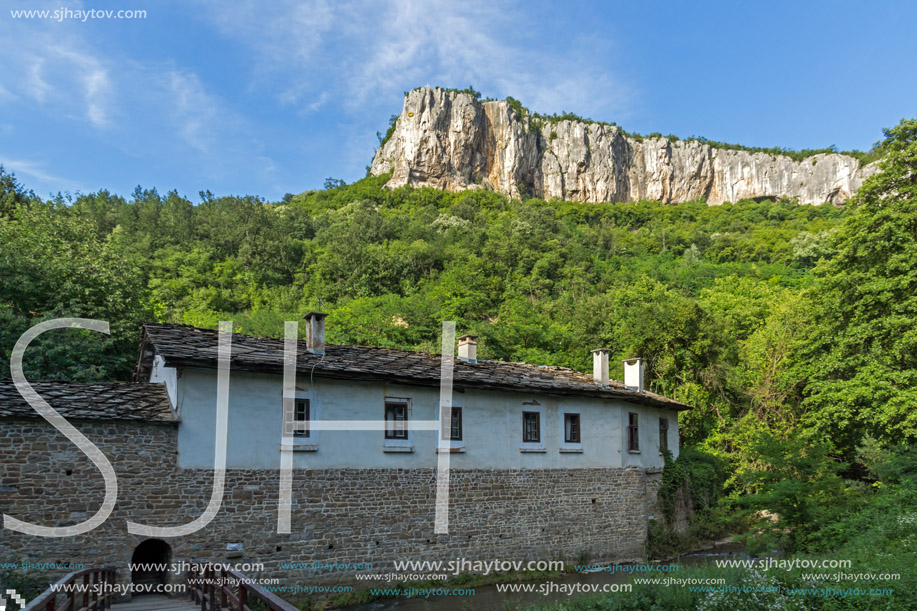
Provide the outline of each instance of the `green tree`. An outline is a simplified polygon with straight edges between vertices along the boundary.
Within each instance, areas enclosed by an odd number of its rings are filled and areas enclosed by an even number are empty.
[[[19,208],[37,199],[32,191],[26,191],[17,180],[14,174],[7,173],[2,165],[0,165],[0,219],[13,216]]]
[[[810,424],[850,452],[866,432],[880,439],[917,438],[917,307],[917,120],[906,120],[885,132],[886,138],[881,147],[887,154],[880,164],[881,172],[868,179],[849,203],[855,208],[835,240],[836,256],[816,268],[822,277],[812,292],[818,324],[809,342],[811,348],[801,355],[808,380],[806,405]]]
[[[769,542],[775,541],[789,551],[798,549],[808,534],[822,527],[834,517],[842,513],[848,485],[838,474],[848,466],[831,458],[831,445],[825,442],[811,442],[793,434],[784,439],[763,432],[755,441],[752,449],[757,457],[754,467],[744,472],[738,482],[753,493],[742,499],[742,504],[755,510],[769,512],[757,515],[761,518],[760,524],[771,536]]]
[[[57,379],[91,381],[129,378],[135,362],[140,323],[150,315],[143,305],[144,294],[143,279],[110,242],[99,240],[93,223],[87,219],[71,217],[45,204],[37,204],[19,210],[14,219],[0,219],[0,377],[9,377],[9,357],[17,340],[25,330],[43,320],[62,317],[80,317],[104,320],[110,322],[111,336],[88,331],[56,330],[44,334],[29,347],[24,364],[26,375],[34,379]]]

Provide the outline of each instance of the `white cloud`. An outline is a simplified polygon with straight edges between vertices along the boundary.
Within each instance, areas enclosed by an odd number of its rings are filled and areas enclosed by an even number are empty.
[[[253,72],[252,90],[256,90],[267,81],[271,83],[277,99],[283,103],[297,104],[317,91],[316,77],[338,58],[325,55],[327,39],[335,37],[335,32],[352,9],[344,2],[330,2],[326,0],[280,0],[268,3],[255,0],[244,0],[234,3],[229,10],[224,3],[213,0],[203,0],[203,19],[213,24],[232,41],[242,41],[256,52],[258,65]],[[289,69],[305,67],[317,69],[290,79]]]
[[[204,90],[199,79],[196,74],[173,71],[168,74],[168,88],[172,98],[173,106],[172,120],[177,123],[181,135],[185,143],[205,153],[209,149],[214,133],[211,128],[215,127],[214,122],[216,114],[216,103]]]
[[[390,106],[402,91],[427,83],[463,87],[472,84],[486,95],[517,97],[533,109],[545,112],[567,110],[611,120],[614,113],[626,113],[635,93],[614,73],[614,67],[596,63],[596,49],[609,47],[608,41],[583,41],[578,45],[575,35],[566,35],[569,43],[561,49],[544,47],[542,24],[528,22],[526,5],[510,0],[471,0],[459,3],[448,0],[395,0],[386,4],[344,0],[330,4],[323,0],[285,0],[268,4],[249,1],[229,11],[214,0],[205,3],[205,16],[232,41],[240,41],[254,51],[256,60],[252,70],[252,89],[272,91],[280,102],[298,104],[308,110],[328,102],[331,96],[352,110],[379,104]]]
[[[276,61],[311,61],[317,49],[322,45],[323,36],[333,29],[341,14],[346,11],[344,3],[331,3],[326,0],[280,0],[270,3],[253,0],[245,0],[233,3],[230,9],[225,3],[211,0],[203,2],[206,17],[226,33],[256,43],[259,49],[266,57]]]
[[[51,49],[59,56],[77,69],[78,77],[82,85],[83,94],[86,107],[86,116],[95,126],[102,126],[107,122],[106,113],[107,102],[112,93],[112,88],[108,70],[104,68],[100,60],[86,53],[70,48],[57,46]]]
[[[209,91],[198,74],[169,60],[161,61],[113,56],[92,40],[87,24],[78,21],[61,23],[52,20],[0,21],[0,65],[4,66],[2,77],[5,89],[0,92],[0,99],[19,97],[33,101],[40,117],[42,112],[52,121],[81,123],[96,129],[100,136],[127,155],[138,156],[133,144],[142,140],[147,148],[144,154],[160,155],[184,145],[197,153],[193,158],[202,171],[214,176],[224,173],[227,163],[238,163],[241,150],[259,148],[253,140],[255,132],[224,100]],[[33,166],[24,166],[30,171],[39,171]],[[237,157],[231,161],[226,159],[231,153]]]
[[[39,103],[45,102],[51,89],[50,85],[43,78],[43,70],[44,60],[40,58],[32,58],[29,68],[25,86],[28,94]]]
[[[8,23],[0,29],[0,62],[3,66],[8,85],[12,90],[9,95],[21,94],[32,99],[49,112],[59,116],[67,116],[77,120],[88,121],[97,128],[108,125],[108,113],[114,93],[106,62],[91,50],[91,46],[78,35],[66,30],[55,30],[39,19],[28,22],[19,21],[14,26]],[[63,28],[61,24],[52,21],[53,25]]]
[[[268,156],[262,155],[257,158],[261,166],[261,171],[267,174],[272,174],[277,172],[277,166],[274,160]]]
[[[305,111],[312,112],[317,110],[326,104],[330,97],[329,92],[323,90],[316,100],[306,106]]]
[[[30,186],[37,185],[33,190],[38,191],[45,189],[49,192],[65,189],[74,192],[82,190],[80,185],[75,181],[55,175],[46,170],[43,163],[31,160],[8,157],[0,154],[0,163],[8,173],[13,173],[21,180],[24,176],[30,179]]]

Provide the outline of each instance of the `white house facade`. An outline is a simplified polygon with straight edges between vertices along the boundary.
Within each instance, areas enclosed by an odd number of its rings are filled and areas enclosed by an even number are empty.
[[[466,335],[455,364],[449,431],[415,430],[407,423],[440,419],[440,355],[376,348],[324,345],[319,353],[306,340],[299,343],[294,416],[307,423],[323,420],[392,422],[385,430],[320,430],[307,424],[294,436],[294,469],[436,468],[441,434],[451,448],[451,469],[495,469],[662,468],[666,449],[676,458],[679,450],[678,412],[687,406],[642,389],[642,364],[637,361],[633,387],[608,379],[607,352],[594,351],[597,370],[592,377],[566,368],[478,360],[461,356],[475,340]],[[216,332],[171,325],[146,325],[144,351],[149,366],[141,362],[140,370],[149,382],[164,382],[180,424],[178,435],[178,465],[183,468],[212,468],[214,462],[217,389]],[[234,336],[230,373],[227,469],[276,469],[280,467],[283,415],[282,340]]]

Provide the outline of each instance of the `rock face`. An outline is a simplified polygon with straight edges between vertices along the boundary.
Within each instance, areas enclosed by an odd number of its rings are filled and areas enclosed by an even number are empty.
[[[806,204],[841,203],[852,195],[866,177],[877,171],[874,163],[861,168],[857,159],[842,154],[819,154],[797,162],[786,156],[720,149],[697,141],[671,142],[664,138],[633,139],[614,126],[568,120],[536,126],[526,117],[522,117],[505,101],[480,102],[469,94],[421,87],[407,94],[394,133],[376,153],[371,169],[373,176],[393,172],[387,186],[429,186],[453,191],[488,188],[512,197],[530,196],[585,202],[624,202],[648,199],[672,203],[703,199],[712,205],[746,198],[793,197]]]

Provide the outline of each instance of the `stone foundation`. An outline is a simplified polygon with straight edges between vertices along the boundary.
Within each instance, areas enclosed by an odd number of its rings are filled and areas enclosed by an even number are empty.
[[[280,578],[282,585],[346,583],[360,587],[352,578],[356,570],[317,570],[285,566],[291,563],[373,563],[368,573],[391,572],[399,560],[564,560],[569,562],[638,561],[643,557],[648,508],[656,503],[647,496],[647,474],[641,468],[498,470],[452,470],[449,535],[434,535],[435,469],[294,470],[291,534],[277,535],[278,473],[264,470],[232,470],[228,472],[221,511],[210,524],[194,534],[169,540],[172,562],[263,563],[262,577]],[[127,567],[135,548],[144,538],[127,534],[126,520],[154,526],[182,525],[201,515],[211,495],[212,472],[176,468],[176,424],[74,421],[75,425],[107,455],[118,475],[119,493],[115,511],[105,524],[85,535],[61,539],[39,538],[0,529],[0,562],[82,562],[87,566],[116,565],[122,582],[131,580]],[[0,512],[40,525],[59,526],[78,523],[93,515],[100,504],[104,488],[101,474],[73,444],[42,420],[0,420]],[[227,543],[242,543],[243,552],[227,552]],[[67,571],[48,572],[49,582]],[[264,451],[278,452],[277,445]]]

